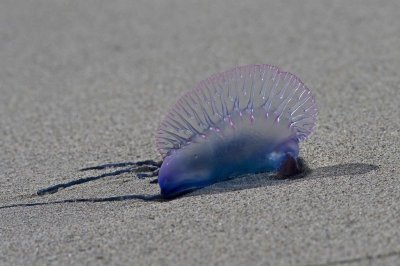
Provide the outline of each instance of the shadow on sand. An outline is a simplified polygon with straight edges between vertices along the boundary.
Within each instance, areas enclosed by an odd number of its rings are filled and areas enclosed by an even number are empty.
[[[314,169],[310,169],[300,157],[299,162],[302,173],[291,177],[282,177],[272,174],[265,173],[254,175],[249,175],[232,179],[222,182],[182,195],[181,197],[190,197],[202,195],[223,193],[260,187],[272,186],[287,183],[302,182],[307,180],[332,177],[349,176],[365,174],[380,167],[371,164],[355,163],[341,164]],[[94,176],[77,179],[66,183],[59,184],[43,189],[37,191],[38,196],[55,193],[62,189],[107,177],[120,175],[126,173],[135,173],[139,178],[143,178],[157,176],[159,168],[162,162],[157,162],[150,160],[145,161],[117,163],[100,165],[98,166],[80,169],[80,171],[96,171],[111,168],[124,168],[112,172]],[[0,206],[0,209],[19,207],[24,207],[68,203],[91,202],[111,202],[118,201],[137,200],[155,202],[160,202],[169,201],[164,199],[159,194],[153,195],[133,194],[131,195],[126,195],[109,197],[68,199],[64,200],[47,202],[24,203],[2,206]],[[157,178],[149,182],[156,185]]]

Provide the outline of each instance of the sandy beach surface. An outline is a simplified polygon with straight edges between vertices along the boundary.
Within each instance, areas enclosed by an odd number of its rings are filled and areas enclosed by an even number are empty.
[[[333,1],[176,1],[148,0],[86,1],[38,0],[24,1],[2,0],[0,7],[0,265],[7,265],[255,265],[399,265],[400,255],[400,1],[337,0]],[[170,201],[157,201],[158,185],[150,182],[155,178],[139,179],[130,169],[132,162],[161,159],[154,144],[154,134],[166,111],[180,95],[211,74],[253,62],[273,64],[298,75],[316,96],[320,111],[317,133],[301,146],[301,156],[313,171],[299,179],[279,179],[263,174],[253,175],[212,186]],[[39,196],[35,192],[44,188],[86,178],[92,181],[66,187],[54,194]],[[83,168],[112,163],[113,168],[79,171]]]

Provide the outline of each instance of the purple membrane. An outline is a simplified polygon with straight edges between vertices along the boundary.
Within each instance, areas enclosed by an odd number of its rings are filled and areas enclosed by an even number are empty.
[[[288,171],[288,167],[295,167],[295,162],[299,154],[299,142],[305,140],[315,131],[318,111],[314,97],[309,90],[296,76],[271,65],[249,65],[232,69],[223,73],[217,74],[197,84],[194,89],[182,96],[170,110],[159,127],[156,138],[157,147],[164,158],[159,174],[158,180],[162,196],[168,198],[221,181],[250,173]]]

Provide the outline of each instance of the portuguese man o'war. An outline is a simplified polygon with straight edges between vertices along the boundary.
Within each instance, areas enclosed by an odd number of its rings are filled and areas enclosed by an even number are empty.
[[[159,184],[162,195],[132,195],[117,197],[94,199],[67,200],[62,202],[123,200],[128,199],[156,200],[162,197],[168,199],[225,180],[248,174],[266,172],[277,173],[282,176],[294,176],[307,168],[299,157],[299,143],[307,138],[315,131],[318,111],[314,96],[298,77],[271,65],[250,65],[235,68],[210,77],[200,82],[190,91],[183,95],[169,111],[161,123],[156,135],[157,146],[163,158],[160,162],[149,160],[134,162],[114,163],[84,168],[79,171],[101,170],[111,168],[125,168],[120,170],[83,178],[64,183],[57,184],[37,191],[37,195],[51,194],[66,188],[107,177],[134,172],[140,178],[152,177],[158,175],[158,179],[150,182]]]
[[[269,65],[249,65],[232,69],[212,76],[198,83],[193,89],[182,96],[170,110],[160,125],[156,135],[157,146],[164,160],[159,170],[158,181],[163,198],[169,198],[222,181],[247,174],[265,172],[276,172],[289,175],[298,171],[299,143],[307,138],[315,131],[318,111],[314,96],[301,80],[291,73],[282,71],[277,67]]]

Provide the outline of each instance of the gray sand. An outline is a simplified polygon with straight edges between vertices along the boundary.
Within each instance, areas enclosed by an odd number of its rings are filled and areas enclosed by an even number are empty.
[[[241,1],[239,5],[230,1],[94,1],[25,1],[3,0],[0,6],[0,264],[104,264],[147,265],[152,264],[255,265],[326,265],[347,264],[398,265],[400,257],[400,111],[400,1],[269,1]],[[122,168],[78,172],[80,168],[108,163],[129,162],[149,159],[160,160],[153,141],[155,131],[165,112],[178,96],[209,75],[235,66],[251,63],[270,63],[297,74],[316,95],[320,108],[319,127],[316,134],[301,147],[301,155],[314,171],[303,178],[292,180],[277,180],[262,174],[219,184],[168,202],[134,200],[134,195],[155,195],[159,187],[148,179],[139,180],[132,172],[111,176],[68,188],[51,195],[36,196],[36,190],[52,185],[111,172]]]

